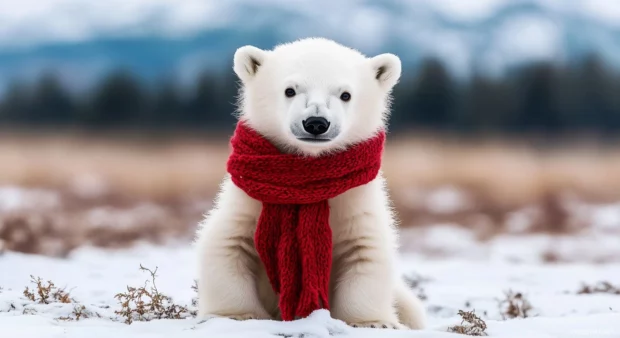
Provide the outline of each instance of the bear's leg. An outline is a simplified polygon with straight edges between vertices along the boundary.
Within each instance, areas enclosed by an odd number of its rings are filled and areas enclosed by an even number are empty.
[[[342,236],[334,246],[334,262],[331,303],[331,312],[333,317],[344,321],[354,327],[401,329],[407,328],[399,323],[395,307],[393,263],[390,252],[389,243],[381,233],[380,227],[381,219],[369,213],[362,213],[341,224]]]
[[[199,295],[199,316],[203,318],[209,316],[223,316],[239,320],[252,319],[272,319],[260,301],[258,290],[258,277],[262,268],[254,247],[253,234],[256,224],[256,216],[260,209],[260,204],[256,205],[227,180],[224,185],[216,206],[203,222],[199,231],[197,242],[199,269],[198,291]]]

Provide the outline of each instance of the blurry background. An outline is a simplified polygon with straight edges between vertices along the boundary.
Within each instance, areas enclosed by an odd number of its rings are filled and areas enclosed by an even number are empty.
[[[231,66],[235,49],[248,43],[267,50],[280,43],[307,36],[326,36],[370,55],[386,52],[396,53],[403,61],[403,77],[396,91],[384,168],[403,230],[402,249],[432,255],[483,255],[490,248],[519,261],[529,257],[549,262],[568,260],[608,261],[620,259],[620,144],[617,136],[620,129],[620,2],[609,0],[446,0],[324,1],[238,0],[232,1],[174,0],[90,1],[68,0],[0,0],[0,249],[63,256],[82,244],[109,247],[127,246],[140,241],[163,242],[190,239],[197,223],[208,209],[225,171],[229,138],[236,122],[232,116],[238,85]],[[512,239],[525,237],[530,241],[511,246]]]

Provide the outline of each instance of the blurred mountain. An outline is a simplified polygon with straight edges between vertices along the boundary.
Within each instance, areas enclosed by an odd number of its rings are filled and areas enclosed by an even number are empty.
[[[234,51],[239,46],[250,44],[263,48],[272,48],[275,44],[306,36],[325,36],[352,46],[369,55],[390,51],[402,57],[406,69],[412,70],[424,57],[436,57],[442,60],[456,76],[466,77],[474,71],[498,75],[526,62],[549,61],[560,63],[575,62],[590,53],[597,53],[602,60],[620,69],[620,2],[599,0],[568,1],[556,0],[493,0],[463,1],[459,0],[411,1],[386,0],[382,1],[353,0],[339,1],[278,1],[236,0],[227,2],[197,1],[178,2],[159,0],[154,2],[136,1],[134,7],[117,7],[122,19],[103,8],[76,10],[72,18],[54,18],[54,13],[67,14],[54,7],[49,16],[25,28],[24,23],[29,18],[21,18],[18,25],[0,24],[0,88],[13,79],[31,80],[47,70],[58,73],[67,86],[76,90],[85,89],[112,69],[123,68],[131,71],[148,81],[160,78],[176,78],[182,82],[192,81],[201,70],[210,69],[229,72]],[[65,24],[81,18],[80,24]]]

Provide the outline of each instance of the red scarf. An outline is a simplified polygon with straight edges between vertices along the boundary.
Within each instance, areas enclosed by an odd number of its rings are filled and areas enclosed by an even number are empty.
[[[282,153],[267,140],[243,122],[239,122],[231,140],[232,152],[228,160],[227,169],[235,185],[253,198],[262,202],[262,211],[259,217],[254,240],[256,249],[265,268],[273,289],[279,296],[279,306],[283,320],[287,321],[305,317],[317,309],[329,309],[328,293],[332,259],[332,235],[329,223],[329,206],[327,201],[353,188],[370,182],[378,176],[384,144],[385,134],[382,130],[373,138],[353,146],[342,152],[320,157],[308,157]]]

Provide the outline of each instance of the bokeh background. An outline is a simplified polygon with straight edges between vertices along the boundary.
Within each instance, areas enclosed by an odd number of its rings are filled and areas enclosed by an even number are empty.
[[[326,36],[370,55],[388,52],[398,54],[404,64],[402,81],[396,88],[384,169],[403,233],[402,250],[438,256],[498,253],[519,260],[606,262],[620,260],[620,142],[620,2],[609,0],[451,0],[319,1],[243,0],[225,1],[183,0],[82,1],[78,0],[0,0],[0,250],[63,256],[83,245],[117,248],[144,242],[189,241],[201,216],[209,209],[225,170],[238,85],[232,70],[232,57],[237,47],[249,44],[268,49],[279,43],[310,36]]]

